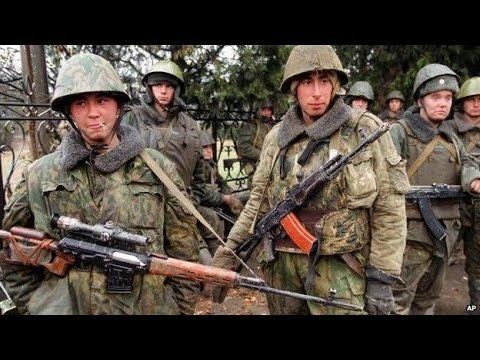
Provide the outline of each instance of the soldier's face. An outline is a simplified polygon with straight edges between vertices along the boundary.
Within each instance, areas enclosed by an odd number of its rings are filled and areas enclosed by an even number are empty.
[[[389,110],[395,113],[401,110],[403,104],[401,100],[397,99],[391,99],[388,104]]]
[[[211,160],[213,157],[213,149],[212,145],[206,145],[208,146],[203,146],[203,151],[204,159],[207,160]]]
[[[260,109],[260,114],[262,117],[271,118],[273,114],[273,110],[271,108],[267,107]]]
[[[418,104],[420,108],[420,115],[425,119],[430,121],[434,123],[439,123],[446,119],[450,112],[453,101],[453,92],[446,90],[442,90],[429,94],[418,100]]]
[[[356,109],[360,109],[367,110],[368,105],[368,101],[364,98],[360,97],[357,97],[352,100],[352,108]]]
[[[304,77],[299,83],[297,87],[297,99],[304,113],[311,117],[317,117],[323,115],[327,110],[332,98],[332,94],[333,86],[325,73],[321,72],[320,73],[312,72]]]
[[[70,114],[76,125],[80,131],[85,141],[91,144],[103,144],[111,139],[111,134],[114,128],[119,115],[119,106],[115,98],[101,93],[86,93],[75,97],[70,106]]]
[[[476,96],[471,96],[464,99],[463,104],[463,109],[465,114],[469,117],[475,119],[479,119],[480,117],[480,95],[474,95]]]
[[[158,84],[151,87],[152,88],[152,92],[157,101],[160,105],[164,107],[169,105],[172,101],[174,96],[175,88],[175,86],[171,83],[167,81],[163,81]]]

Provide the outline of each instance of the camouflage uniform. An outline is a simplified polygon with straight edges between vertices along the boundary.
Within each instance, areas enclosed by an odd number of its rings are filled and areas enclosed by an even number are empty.
[[[265,137],[272,128],[275,123],[270,119],[263,119],[258,113],[256,118],[242,124],[242,126],[237,130],[236,148],[238,157],[244,163],[243,168],[248,178],[248,188],[252,189],[252,178],[255,171],[255,166],[259,159]]]
[[[464,242],[464,251],[466,258],[465,270],[468,276],[468,281],[470,300],[470,304],[477,305],[477,314],[480,308],[480,219],[478,214],[480,214],[480,201],[476,198],[470,198],[461,203],[460,211],[462,224],[461,237]],[[457,102],[460,109],[454,113],[454,119],[447,121],[453,128],[457,136],[461,139],[467,150],[478,162],[480,158],[480,126],[469,124],[467,120],[466,115],[463,111],[463,102],[467,97],[480,95],[480,77],[475,77],[467,80],[461,87],[457,97]]]
[[[79,132],[71,131],[64,138],[58,151],[43,157],[25,168],[22,179],[8,205],[3,223],[3,229],[9,229],[13,226],[28,226],[46,232],[54,239],[60,239],[60,232],[51,228],[50,219],[54,213],[77,218],[83,222],[91,224],[102,223],[109,220],[125,230],[148,236],[152,241],[146,247],[128,250],[159,252],[188,261],[198,261],[197,233],[195,226],[195,219],[165,187],[138,155],[145,147],[137,131],[129,126],[120,125],[118,129],[120,143],[105,154],[97,155],[87,148]],[[5,277],[10,292],[21,312],[35,314],[170,314],[193,313],[198,286],[193,282],[160,276],[138,274],[134,276],[132,293],[122,294],[108,293],[105,271],[97,266],[76,264],[65,277],[59,277],[43,269],[7,264],[2,264]],[[59,74],[52,102],[52,109],[64,112],[68,118],[68,98],[72,95],[89,92],[113,92],[124,104],[129,98],[116,72],[106,60],[94,54],[80,54],[69,59],[63,66]],[[172,163],[163,155],[149,148],[148,153],[180,189],[185,189],[183,182]],[[51,254],[45,251],[42,255],[48,259]]]
[[[273,261],[266,263],[262,251],[260,258],[265,279],[270,286],[322,297],[328,296],[330,288],[336,288],[336,298],[361,306],[365,305],[367,281],[348,266],[339,255],[349,253],[361,267],[374,269],[388,281],[400,274],[402,255],[405,243],[406,223],[403,194],[407,191],[409,186],[405,172],[405,164],[397,154],[390,135],[386,134],[368,148],[334,179],[314,195],[295,213],[309,232],[318,235],[320,257],[316,265],[286,236],[280,236],[274,241],[275,257]],[[289,189],[329,159],[331,153],[336,150],[346,154],[360,143],[359,129],[363,129],[369,134],[380,126],[381,121],[369,112],[351,109],[340,98],[334,97],[330,108],[310,126],[306,126],[298,103],[291,107],[282,119],[266,137],[258,165],[253,178],[251,197],[229,235],[227,245],[234,249],[249,238],[249,230],[259,209],[259,218],[283,199]],[[292,77],[313,71],[335,70],[342,85],[349,80],[331,46],[298,46],[293,49],[286,66],[282,91],[287,92]],[[267,295],[270,314],[357,314],[350,311],[283,297]],[[214,257],[214,265],[233,269],[235,259],[221,246]],[[308,159],[300,164],[299,159],[312,140],[321,140]],[[307,284],[309,274],[313,275],[313,283]],[[262,200],[262,192],[266,186],[266,198]],[[309,266],[314,266],[314,272],[309,271]],[[338,137],[338,147],[333,144]]]
[[[403,108],[400,110],[398,114],[395,114],[390,111],[388,107],[389,102],[393,99],[397,99],[401,101],[404,106],[405,102],[405,99],[403,95],[400,91],[394,90],[396,91],[393,91],[388,94],[385,102],[387,107],[383,112],[378,115],[379,118],[385,122],[392,124],[392,123],[396,122],[402,118],[403,118],[403,114],[404,112]]]
[[[434,246],[432,237],[416,205],[407,205],[408,230],[401,277],[406,282],[403,288],[394,291],[396,314],[426,314],[428,310],[432,309],[443,287],[449,257],[458,238],[460,227],[459,201],[438,200],[431,203],[436,216],[443,224],[448,232],[445,245],[446,255]],[[480,173],[472,158],[466,154],[463,144],[453,133],[450,126],[443,121],[438,127],[434,127],[421,117],[417,107],[413,113],[407,114],[405,118],[394,124],[391,130],[393,140],[401,157],[407,160],[407,168],[411,168],[416,160],[438,134],[442,140],[438,142],[424,163],[409,178],[412,185],[430,185],[434,183],[457,184],[470,184]],[[430,64],[420,70],[417,75],[414,87],[414,99],[442,90],[448,90],[455,94],[458,90],[457,75],[445,65]]]

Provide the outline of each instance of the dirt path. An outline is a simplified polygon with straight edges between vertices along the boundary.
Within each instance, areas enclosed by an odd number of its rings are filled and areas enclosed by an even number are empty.
[[[222,304],[216,304],[203,296],[197,305],[196,315],[269,315],[265,294],[246,289],[231,289]],[[442,292],[441,297],[436,307],[435,315],[467,315],[466,308],[469,299],[468,292],[467,278],[464,270],[465,258],[461,249],[454,255],[453,262],[447,272],[446,283]]]

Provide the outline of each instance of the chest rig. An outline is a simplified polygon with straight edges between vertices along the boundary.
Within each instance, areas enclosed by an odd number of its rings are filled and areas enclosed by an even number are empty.
[[[315,235],[315,226],[319,220],[331,211],[327,207],[314,209],[303,206],[291,214],[281,220],[282,230],[279,236],[275,239],[274,248],[277,251],[302,254],[309,254],[317,239]],[[302,169],[311,159],[312,155],[319,152],[327,152],[327,156],[323,156],[322,161],[331,159],[343,150],[341,145],[342,137],[349,138],[356,129],[357,122],[365,112],[355,112],[353,118],[339,128],[329,137],[317,139],[310,139],[301,152],[296,156],[294,165],[286,166],[286,159],[287,153],[292,144],[305,135],[303,134],[294,139],[286,146],[279,149],[271,168],[270,180],[274,171],[278,171],[280,180],[285,180],[288,175],[294,168],[298,168]],[[351,253],[338,254],[355,272],[364,277],[364,269]],[[361,137],[365,136],[360,130],[358,135]],[[275,165],[278,159],[278,166]],[[300,169],[299,173],[304,173]],[[301,182],[301,178],[296,180]],[[321,164],[315,164],[316,167]]]

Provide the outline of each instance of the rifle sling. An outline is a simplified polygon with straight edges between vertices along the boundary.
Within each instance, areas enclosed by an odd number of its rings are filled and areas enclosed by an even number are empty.
[[[466,136],[469,142],[467,146],[466,147],[466,152],[469,153],[475,148],[475,146],[479,145],[480,139],[480,133],[477,133],[474,135],[470,133],[467,133],[467,136]]]
[[[194,206],[190,200],[184,195],[155,161],[145,150],[143,150],[139,155],[145,163],[174,196],[180,201],[182,205],[190,211],[196,218],[201,223],[214,235],[220,240],[223,241],[223,240],[215,231],[212,227],[203,217]]]
[[[456,158],[457,156],[454,146],[442,139],[441,135],[436,135],[432,140],[425,148],[418,158],[414,162],[407,170],[407,174],[410,179],[418,170],[423,164],[432,152],[437,144],[440,143]]]

